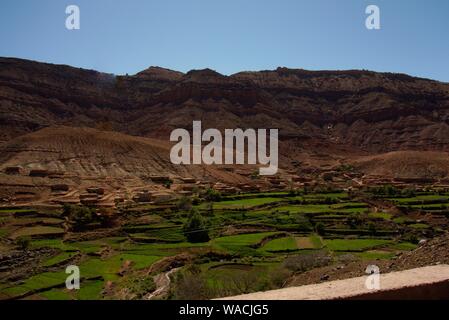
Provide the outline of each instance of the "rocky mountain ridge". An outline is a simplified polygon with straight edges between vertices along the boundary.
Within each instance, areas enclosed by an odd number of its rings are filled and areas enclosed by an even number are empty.
[[[280,68],[272,71],[242,72],[229,76],[222,75],[212,70],[192,70],[186,74],[153,66],[133,76],[116,76],[95,71],[10,58],[0,58],[0,139],[4,142],[14,137],[53,125],[83,126],[112,130],[136,136],[152,137],[168,140],[169,133],[175,128],[182,127],[189,128],[193,120],[202,120],[205,127],[223,128],[279,128],[282,140],[294,139],[299,144],[316,139],[372,153],[402,150],[426,150],[449,151],[449,84],[398,74],[351,70],[347,71],[311,71]]]

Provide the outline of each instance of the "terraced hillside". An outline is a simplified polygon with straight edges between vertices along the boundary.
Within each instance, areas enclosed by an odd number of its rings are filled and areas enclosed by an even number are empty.
[[[108,217],[91,216],[89,220],[80,220],[78,209],[66,207],[64,211],[9,208],[0,210],[0,298],[5,299],[138,299],[153,298],[178,299],[202,299],[239,294],[283,287],[303,274],[334,266],[375,263],[386,263],[415,248],[421,239],[429,239],[442,234],[442,220],[447,225],[449,194],[419,191],[399,192],[386,188],[362,194],[347,193],[337,190],[253,193],[222,197],[193,199],[185,198],[161,204],[144,204],[122,207],[117,215]],[[80,290],[70,291],[65,288],[65,266],[79,265],[82,279]],[[440,210],[427,210],[434,205],[438,205]],[[200,233],[208,238],[198,241]]]

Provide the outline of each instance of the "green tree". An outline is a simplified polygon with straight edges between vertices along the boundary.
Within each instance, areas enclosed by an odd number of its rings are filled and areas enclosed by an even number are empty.
[[[63,214],[68,217],[69,222],[72,226],[73,229],[81,229],[90,223],[94,222],[96,217],[96,210],[85,206],[69,205],[64,205]]]
[[[184,223],[183,230],[184,234],[189,242],[195,243],[202,242],[206,242],[210,240],[208,232],[206,229],[206,224],[203,217],[197,210],[193,209],[190,213],[188,220]]]
[[[220,192],[215,190],[211,188],[206,189],[205,198],[207,201],[211,201],[213,202],[220,201],[222,198],[222,196]]]
[[[377,229],[375,224],[372,222],[371,221],[368,225],[368,229],[371,235],[375,235],[377,233]]]
[[[325,227],[323,223],[319,222],[315,225],[315,229],[317,233],[317,234],[322,235],[326,234],[325,233]]]

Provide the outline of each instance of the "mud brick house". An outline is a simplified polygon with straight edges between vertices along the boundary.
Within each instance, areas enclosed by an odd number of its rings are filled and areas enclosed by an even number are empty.
[[[4,169],[4,173],[8,175],[21,175],[23,174],[25,170],[20,166],[9,166]]]
[[[55,192],[60,191],[66,192],[69,191],[70,188],[69,185],[65,184],[53,184],[55,185],[51,185],[51,191]]]
[[[49,176],[49,171],[44,169],[31,169],[29,175],[31,177],[45,177]]]

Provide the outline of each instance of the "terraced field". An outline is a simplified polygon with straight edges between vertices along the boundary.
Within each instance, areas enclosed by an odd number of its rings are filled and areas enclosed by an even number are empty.
[[[445,215],[449,215],[449,195],[443,194],[419,194],[413,197],[388,198],[393,202],[400,208],[404,210],[413,210],[417,211],[433,213],[437,213]]]
[[[176,201],[159,205],[139,205],[123,208],[117,213],[121,219],[107,226],[98,223],[86,225],[83,231],[70,229],[70,219],[60,210],[41,212],[32,208],[0,208],[0,299],[141,299],[157,288],[153,278],[173,268],[180,268],[172,277],[171,287],[165,298],[171,299],[208,298],[278,288],[293,274],[324,263],[331,264],[348,256],[356,260],[390,259],[400,252],[413,250],[420,238],[429,238],[439,233],[438,228],[414,214],[415,210],[444,214],[449,196],[437,194],[419,194],[413,197],[390,197],[383,200],[397,209],[390,211],[373,206],[361,196],[350,195],[344,192],[334,191],[330,193],[312,193],[291,195],[287,192],[235,195],[211,203],[203,199],[200,203],[183,207]],[[81,289],[71,291],[65,288],[66,275],[65,268],[69,265],[79,266],[81,276]],[[202,241],[195,240],[195,233],[202,233]]]

